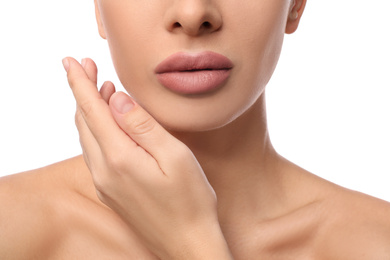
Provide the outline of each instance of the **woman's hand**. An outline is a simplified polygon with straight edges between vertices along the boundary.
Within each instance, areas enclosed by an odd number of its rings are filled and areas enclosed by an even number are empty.
[[[97,67],[91,59],[84,59],[81,66],[74,58],[65,58],[63,62],[68,74],[68,81],[77,102],[76,123],[79,133],[84,157],[92,175],[99,199],[119,214],[144,241],[151,251],[162,258],[177,259],[229,259],[230,254],[219,226],[216,207],[216,197],[200,166],[189,148],[171,135],[152,117],[126,94],[122,92],[116,92],[112,82],[105,82],[99,92],[96,85],[97,79]]]

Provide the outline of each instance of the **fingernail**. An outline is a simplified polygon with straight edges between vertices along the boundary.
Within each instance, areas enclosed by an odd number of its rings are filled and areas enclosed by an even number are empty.
[[[84,57],[81,61],[81,64],[84,69],[87,61]]]
[[[132,99],[126,94],[122,92],[118,92],[115,97],[113,101],[113,105],[114,107],[119,113],[124,114],[130,111],[134,106],[135,105]]]
[[[69,69],[69,62],[67,58],[64,58],[62,61],[64,68],[66,71],[67,73]]]

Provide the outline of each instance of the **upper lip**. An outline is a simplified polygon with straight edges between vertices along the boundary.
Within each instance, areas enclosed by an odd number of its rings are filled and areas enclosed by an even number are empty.
[[[155,69],[155,73],[158,74],[173,72],[191,71],[204,70],[220,70],[224,69],[227,70],[232,68],[233,64],[231,60],[224,56],[220,54],[214,52],[208,51],[198,53],[193,53],[179,52],[172,55],[168,57],[159,64],[157,66]]]

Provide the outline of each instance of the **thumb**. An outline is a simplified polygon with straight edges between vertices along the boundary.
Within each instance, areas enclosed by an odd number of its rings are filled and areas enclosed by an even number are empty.
[[[122,130],[135,142],[150,154],[159,162],[164,162],[167,157],[184,149],[189,150],[184,144],[174,137],[168,132],[146,111],[126,94],[122,92],[116,92],[110,97],[109,105],[114,118]]]

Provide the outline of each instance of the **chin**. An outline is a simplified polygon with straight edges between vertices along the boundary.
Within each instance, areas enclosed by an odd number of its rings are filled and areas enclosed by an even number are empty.
[[[153,106],[149,106],[145,105],[144,108],[166,129],[171,132],[203,132],[210,131],[222,128],[230,124],[238,118],[248,110],[256,100],[251,100],[251,102],[244,102],[230,103],[227,107],[226,102],[211,102],[206,105],[204,104],[195,104],[190,102],[186,104],[178,104],[164,107],[164,109],[157,109]]]
[[[205,132],[214,130],[222,128],[232,122],[235,118],[231,118],[224,120],[219,118],[215,118],[204,117],[200,119],[187,118],[183,120],[159,120],[160,124],[167,130],[171,132],[184,132],[188,133],[193,132],[193,133],[198,132]]]

